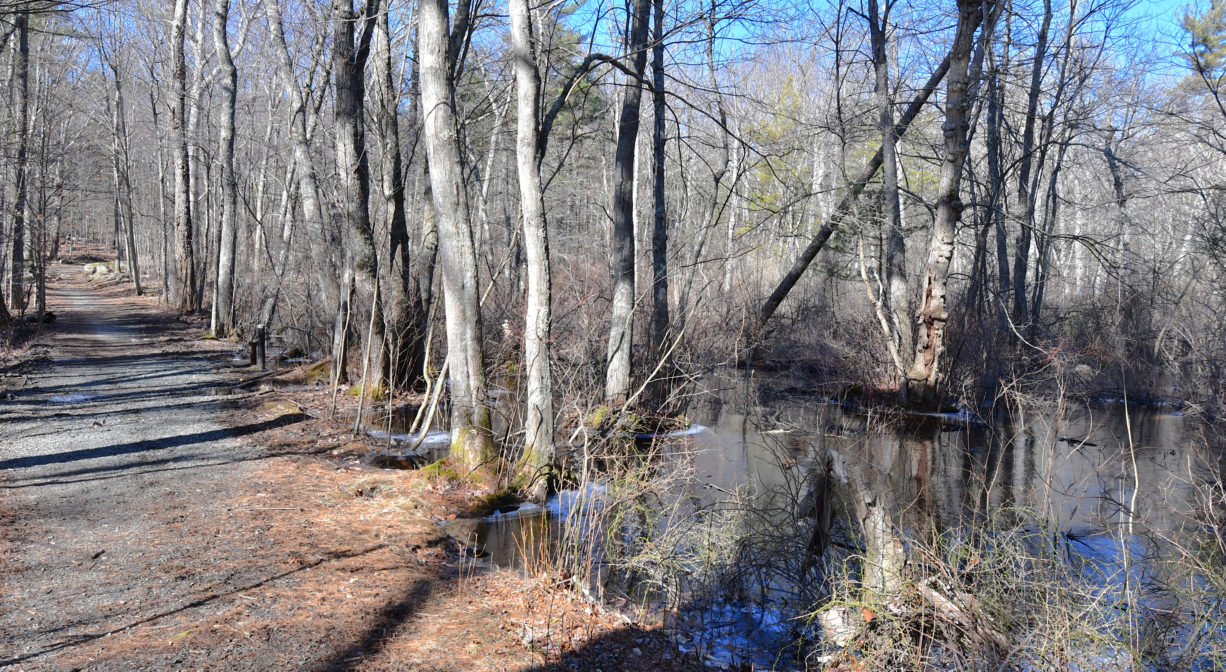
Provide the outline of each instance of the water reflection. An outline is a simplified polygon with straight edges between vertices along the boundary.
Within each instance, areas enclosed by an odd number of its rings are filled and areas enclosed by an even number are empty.
[[[707,379],[686,412],[695,430],[657,439],[657,470],[683,473],[670,500],[653,499],[649,506],[669,510],[653,518],[619,518],[613,529],[585,527],[580,535],[561,522],[579,503],[597,501],[588,493],[564,492],[552,499],[543,514],[499,515],[457,530],[493,564],[517,566],[539,553],[556,553],[560,538],[593,546],[608,534],[613,550],[596,553],[597,577],[621,579],[620,589],[639,600],[684,598],[684,604],[667,603],[690,638],[681,643],[721,663],[749,662],[768,667],[791,667],[778,653],[801,638],[817,636],[812,621],[794,619],[831,597],[830,577],[851,558],[861,559],[853,573],[862,592],[879,595],[894,592],[901,583],[912,547],[929,547],[944,535],[990,535],[994,529],[1028,530],[1083,566],[1094,565],[1109,595],[1149,579],[1148,568],[1129,559],[1153,557],[1189,523],[1186,514],[1198,506],[1197,488],[1208,475],[1198,461],[1204,444],[1198,423],[1168,408],[1104,405],[1018,404],[983,419],[972,415],[909,417],[883,415],[799,395],[765,393],[752,376],[720,376]],[[653,545],[678,568],[669,586],[630,559],[632,544]],[[635,592],[633,581],[651,585],[651,590]],[[677,534],[679,519],[693,529]],[[676,560],[687,553],[703,560]]]

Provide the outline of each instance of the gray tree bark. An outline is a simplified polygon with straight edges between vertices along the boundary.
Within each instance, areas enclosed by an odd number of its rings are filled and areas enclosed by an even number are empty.
[[[494,454],[482,347],[482,332],[476,260],[470,211],[460,157],[451,63],[449,59],[448,0],[421,0],[418,17],[418,49],[424,137],[429,164],[433,203],[437,218],[451,385],[451,458],[472,467],[482,464]]]
[[[534,29],[528,0],[509,0],[513,57],[515,71],[517,110],[516,158],[527,265],[527,299],[524,342],[524,364],[527,377],[525,427],[525,443],[522,466],[531,478],[533,496],[542,500],[545,493],[545,473],[552,463],[554,430],[550,345],[552,324],[549,243],[540,171],[539,139],[540,101],[540,79],[535,52]]]
[[[372,319],[365,350],[369,359],[364,392],[382,390],[386,377],[384,318],[378,287],[379,277],[379,262],[369,210],[369,171],[364,132],[365,64],[369,54],[375,16],[380,10],[380,0],[369,0],[361,20],[354,12],[352,0],[333,0],[331,21],[333,30],[332,56],[335,90],[334,107],[336,127],[336,148],[338,177],[343,190],[341,199],[351,239],[352,264],[355,270],[355,282],[362,300],[371,310]],[[344,362],[340,352],[334,351],[334,367],[344,370]],[[361,30],[360,37],[355,44],[355,27]]]
[[[17,144],[15,160],[15,169],[11,258],[10,305],[15,310],[21,310],[26,306],[24,289],[25,261],[25,223],[27,204],[27,160],[29,133],[29,11],[19,11],[14,17],[17,40],[13,65],[14,75],[12,84],[16,115],[13,124],[17,132]]]
[[[893,341],[892,353],[910,353],[913,346],[909,294],[906,273],[906,252],[899,191],[899,164],[894,120],[887,51],[888,27],[893,1],[887,0],[881,9],[877,0],[869,0],[868,13],[878,119],[878,131],[881,135],[883,207],[883,225],[887,233],[883,279],[884,291],[881,300],[888,318],[889,333],[885,336]],[[905,370],[902,360],[896,360],[895,364],[900,382],[900,393],[905,394],[906,385],[901,383]]]
[[[378,82],[377,126],[381,149],[382,164],[380,188],[391,246],[387,264],[387,302],[385,307],[388,338],[388,367],[391,384],[412,387],[421,379],[427,326],[426,315],[418,285],[413,275],[411,261],[411,242],[406,215],[404,173],[398,119],[399,89],[394,82],[391,52],[391,40],[388,11],[380,12],[376,20],[373,45]]]
[[[949,267],[954,253],[956,226],[960,219],[963,206],[960,196],[960,180],[963,161],[967,153],[968,111],[972,102],[968,94],[970,58],[976,30],[982,20],[981,5],[977,0],[958,0],[958,18],[954,42],[950,52],[947,85],[943,160],[941,164],[936,216],[930,235],[926,265],[921,288],[917,325],[914,363],[907,375],[914,401],[924,405],[935,405],[942,373],[941,358],[945,348],[946,302]]]
[[[221,71],[222,113],[219,136],[221,197],[221,216],[217,271],[214,292],[214,313],[213,335],[226,337],[234,330],[234,279],[237,205],[237,184],[234,172],[234,149],[237,73],[227,38],[227,28],[231,0],[216,0],[213,10],[213,40]]]
[[[615,160],[616,179],[612,208],[612,255],[614,279],[610,321],[605,389],[605,402],[611,405],[621,405],[628,399],[632,382],[633,333],[636,293],[635,286],[635,245],[633,221],[633,194],[635,155],[640,119],[642,81],[645,70],[651,0],[634,0],[630,23],[628,51],[631,61],[619,119]]]
[[[171,125],[174,160],[174,215],[176,275],[175,281],[171,283],[171,304],[181,311],[194,312],[199,309],[196,291],[193,227],[190,197],[190,168],[186,132],[187,96],[186,65],[184,47],[188,0],[176,0],[171,32],[172,60],[172,83],[173,97],[171,109]]]

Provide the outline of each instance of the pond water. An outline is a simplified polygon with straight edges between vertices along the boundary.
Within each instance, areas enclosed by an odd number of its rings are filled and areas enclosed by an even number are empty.
[[[452,521],[447,528],[483,564],[524,567],[545,554],[582,558],[587,572],[606,595],[671,609],[686,633],[679,645],[723,666],[745,661],[772,668],[794,667],[779,652],[813,625],[795,619],[831,593],[822,564],[854,552],[872,552],[868,526],[876,515],[904,547],[950,534],[988,533],[998,529],[1040,529],[1075,561],[1095,566],[1108,593],[1128,582],[1117,569],[1133,558],[1146,558],[1178,539],[1200,502],[1201,489],[1220,464],[1206,464],[1205,428],[1175,406],[1129,406],[1121,403],[999,404],[996,412],[890,417],[803,394],[775,392],[752,375],[714,375],[701,382],[686,411],[691,428],[638,443],[655,454],[648,485],[611,484],[594,475],[585,490],[559,492],[543,506],[504,510],[482,520]],[[602,512],[630,499],[646,503],[638,514],[609,516]],[[574,553],[574,549],[608,544],[596,553]]]

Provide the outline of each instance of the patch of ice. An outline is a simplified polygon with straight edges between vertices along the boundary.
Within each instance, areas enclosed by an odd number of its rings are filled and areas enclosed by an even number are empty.
[[[581,489],[570,489],[561,491],[546,500],[545,508],[552,517],[564,521],[577,510],[592,506],[596,506],[602,503],[607,489],[603,484],[595,483],[588,483]]]
[[[49,403],[60,404],[71,404],[82,403],[94,399],[96,395],[92,395],[80,393],[74,393],[70,394],[53,396],[48,399]]]
[[[416,443],[418,439],[418,435],[403,433],[390,433],[384,430],[374,429],[368,430],[368,435],[375,439],[384,440],[389,440],[405,443]],[[421,439],[421,446],[431,446],[444,445],[450,442],[450,433],[442,430],[435,430],[427,433],[425,437]]]
[[[539,515],[545,510],[535,503],[525,502],[519,505],[513,510],[504,512],[502,511],[496,511],[489,515],[485,516],[483,520],[493,522],[525,517]]]
[[[665,438],[670,438],[695,435],[707,430],[706,426],[698,424],[693,424],[686,428],[666,433],[647,433],[635,434],[635,439],[646,440]]]
[[[959,409],[958,411],[952,412],[916,412],[914,415],[925,417],[931,417],[953,422],[969,424],[985,424],[981,418],[965,409]]]

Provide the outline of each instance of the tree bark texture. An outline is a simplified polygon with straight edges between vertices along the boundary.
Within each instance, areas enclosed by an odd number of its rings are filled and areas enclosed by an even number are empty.
[[[214,336],[227,336],[234,330],[234,279],[237,203],[237,184],[234,171],[234,148],[237,72],[231,53],[227,37],[227,26],[229,18],[230,0],[216,0],[213,11],[213,39],[221,73],[222,111],[219,134],[221,198],[221,219],[216,282],[214,292]]]
[[[26,305],[24,287],[25,263],[25,224],[27,205],[27,162],[29,129],[29,11],[20,11],[14,17],[17,40],[13,65],[14,75],[12,84],[16,115],[13,124],[17,132],[17,148],[15,160],[15,169],[11,258],[10,303],[14,310],[22,310]]]
[[[421,0],[418,17],[418,49],[424,137],[429,164],[433,203],[438,223],[439,254],[443,285],[450,375],[452,436],[451,457],[474,468],[493,455],[490,412],[485,378],[477,268],[470,214],[461,161],[454,98],[454,88],[448,57],[448,0]]]
[[[389,11],[379,12],[375,23],[373,43],[378,81],[378,102],[377,119],[382,161],[380,188],[391,248],[386,265],[386,328],[388,335],[387,354],[390,383],[399,386],[415,387],[422,375],[427,324],[421,296],[411,265],[411,243],[406,214],[404,169],[400,146],[398,115],[400,97],[393,73],[389,18]]]
[[[543,499],[545,482],[543,476],[553,460],[554,419],[552,399],[551,348],[551,277],[548,234],[540,170],[541,157],[537,154],[540,111],[540,78],[536,63],[533,21],[528,0],[510,0],[509,5],[516,86],[517,116],[516,157],[525,250],[527,258],[527,293],[523,357],[527,383],[523,467],[531,478],[534,494]]]
[[[668,241],[667,208],[665,186],[665,129],[666,113],[663,26],[664,0],[653,0],[652,61],[653,88],[652,95],[653,112],[652,157],[653,192],[652,281],[651,346],[649,350],[653,357],[661,357],[665,349],[669,327],[668,280]],[[712,202],[717,199],[713,193]]]
[[[186,125],[187,103],[187,71],[185,57],[185,34],[188,0],[176,0],[171,33],[172,61],[172,86],[171,127],[173,142],[175,261],[176,279],[171,284],[171,304],[183,312],[193,312],[199,309],[196,291],[193,226],[190,198],[190,166],[188,153]]]
[[[384,318],[377,284],[379,280],[379,262],[369,210],[369,170],[364,133],[365,64],[369,54],[374,18],[379,11],[380,0],[368,0],[364,14],[360,21],[353,8],[353,0],[333,0],[332,13],[333,42],[332,47],[333,76],[335,84],[334,108],[336,131],[335,149],[343,212],[350,238],[349,243],[355,275],[355,286],[362,301],[371,311],[371,325],[364,351],[370,359],[364,383],[364,392],[381,390],[386,379],[385,336]],[[335,351],[333,366],[343,368],[345,364]],[[360,38],[355,42],[355,28],[360,30]]]
[[[935,404],[938,387],[941,381],[941,356],[945,349],[945,327],[948,317],[946,310],[947,285],[950,263],[953,257],[956,229],[963,207],[960,197],[960,180],[963,161],[967,153],[968,113],[971,103],[968,93],[970,57],[976,30],[982,19],[981,6],[977,0],[958,0],[958,19],[954,41],[949,57],[949,73],[947,77],[946,118],[943,128],[944,143],[938,190],[937,210],[930,236],[926,266],[921,286],[920,303],[917,319],[915,356],[907,381],[911,386],[914,401],[926,405]]]
[[[634,0],[630,18],[628,51],[631,61],[619,121],[615,159],[615,181],[612,208],[612,232],[613,294],[610,315],[610,334],[608,343],[605,389],[605,402],[612,405],[621,405],[628,399],[632,382],[633,330],[636,297],[635,282],[635,246],[633,216],[633,194],[635,156],[640,120],[642,81],[646,65],[651,0]]]
[[[895,129],[887,52],[888,24],[892,2],[887,0],[883,11],[876,0],[869,0],[868,10],[878,121],[878,131],[881,135],[883,208],[883,226],[886,231],[886,241],[882,302],[885,306],[890,330],[885,336],[893,341],[893,352],[908,353],[912,348],[912,331],[909,295],[906,273],[906,255],[899,189],[899,162]],[[896,361],[899,379],[905,374],[902,361]],[[905,390],[905,385],[900,385],[900,390]]]

